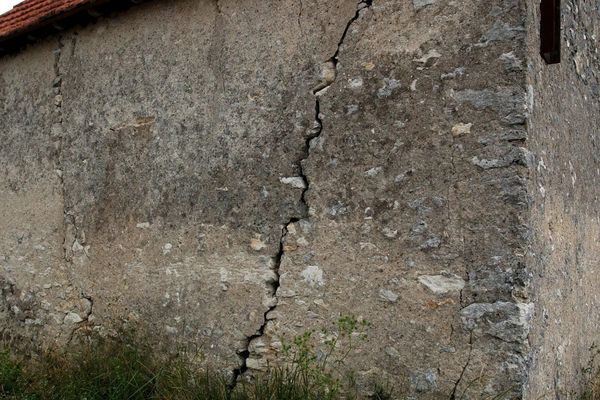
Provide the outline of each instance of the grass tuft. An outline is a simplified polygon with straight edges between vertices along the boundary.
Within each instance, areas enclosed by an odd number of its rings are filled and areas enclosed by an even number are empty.
[[[297,368],[275,369],[262,376],[239,382],[233,390],[229,381],[222,375],[197,367],[185,357],[154,357],[148,348],[112,341],[86,346],[75,353],[48,352],[39,359],[21,362],[7,352],[0,353],[0,399],[23,400],[134,400],[157,399],[188,400],[302,400],[333,399],[338,397],[327,396],[328,388],[310,374],[304,373]]]
[[[336,335],[325,342],[325,353],[311,346],[312,333],[302,334],[284,348],[290,359],[285,366],[271,369],[262,375],[240,380],[234,385],[222,374],[200,367],[198,356],[180,352],[175,356],[163,357],[164,352],[156,351],[149,345],[139,344],[126,335],[124,340],[96,339],[69,353],[50,351],[34,359],[20,360],[6,351],[0,353],[0,399],[13,400],[237,400],[323,400],[352,399],[357,397],[353,383],[336,373],[352,346],[352,335],[364,333],[367,324],[346,316],[338,323]],[[376,400],[387,400],[393,397],[382,385],[374,392]],[[335,354],[341,346],[341,354]]]

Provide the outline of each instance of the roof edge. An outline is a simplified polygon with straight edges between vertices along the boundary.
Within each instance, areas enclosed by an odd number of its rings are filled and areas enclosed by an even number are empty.
[[[28,45],[36,42],[41,39],[61,32],[78,25],[85,25],[96,22],[99,18],[117,12],[123,11],[147,0],[91,0],[61,10],[55,13],[48,12],[40,16],[30,23],[24,25],[12,30],[5,34],[0,36],[0,56],[9,53],[17,52]],[[10,11],[2,15],[2,17],[10,16],[18,5]]]

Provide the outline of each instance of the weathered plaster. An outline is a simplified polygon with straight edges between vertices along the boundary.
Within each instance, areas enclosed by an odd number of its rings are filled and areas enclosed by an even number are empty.
[[[518,1],[380,0],[367,1],[155,0],[40,42],[0,60],[0,135],[0,260],[3,289],[0,307],[4,335],[40,346],[68,343],[93,331],[108,335],[125,326],[137,328],[155,341],[201,346],[209,363],[236,378],[282,361],[282,342],[306,331],[330,326],[343,314],[370,321],[369,338],[353,348],[346,361],[361,385],[375,378],[399,383],[411,399],[537,398],[550,389],[562,394],[574,386],[592,336],[578,337],[570,328],[579,323],[591,332],[598,322],[587,315],[594,306],[595,214],[597,166],[594,154],[598,80],[593,46],[568,27],[585,26],[587,38],[597,37],[597,26],[571,3],[565,16],[570,60],[554,68],[542,65],[536,50],[536,4]],[[575,82],[576,90],[566,90],[560,82]],[[567,98],[570,114],[559,120]],[[315,335],[316,347],[327,338]]]

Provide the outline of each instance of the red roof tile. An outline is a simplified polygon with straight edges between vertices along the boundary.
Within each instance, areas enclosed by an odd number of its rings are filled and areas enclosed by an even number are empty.
[[[82,7],[99,2],[98,0],[25,0],[13,7],[13,9],[4,14],[0,15],[0,41],[9,37],[16,36],[20,34],[34,29],[49,21],[68,13],[73,12]]]

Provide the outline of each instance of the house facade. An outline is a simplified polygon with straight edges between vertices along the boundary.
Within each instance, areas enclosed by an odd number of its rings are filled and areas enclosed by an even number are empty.
[[[137,2],[27,0],[0,18],[0,310],[3,338],[28,349],[73,345],[88,334],[112,335],[131,328],[160,343],[201,347],[206,363],[236,378],[282,362],[285,342],[312,330],[315,346],[322,346],[341,318],[369,321],[366,337],[353,343],[344,365],[355,372],[359,383],[379,379],[398,383],[411,399],[570,398],[577,392],[598,331],[599,190],[600,164],[598,159],[600,3],[596,0],[565,0],[556,15],[533,0],[274,0],[160,0]],[[543,59],[542,45],[561,51],[560,58]]]

